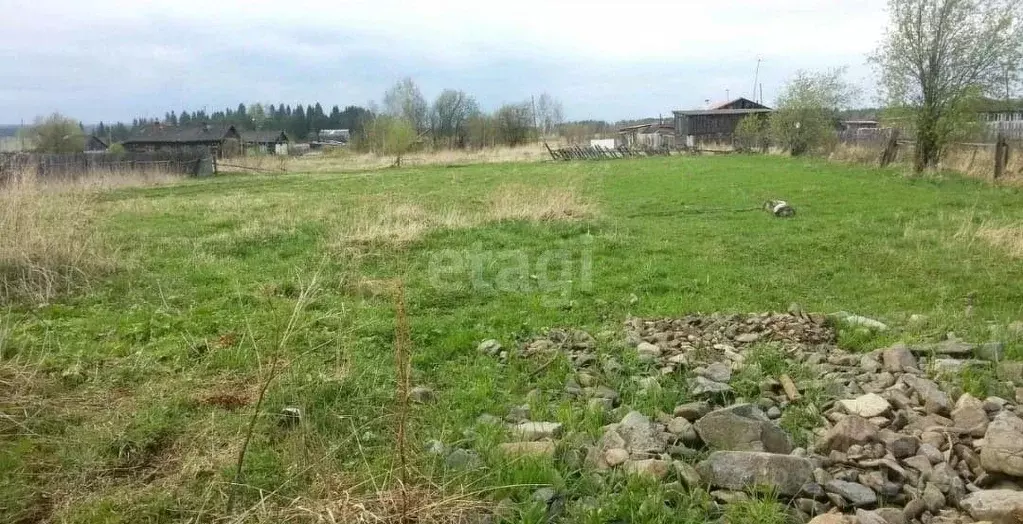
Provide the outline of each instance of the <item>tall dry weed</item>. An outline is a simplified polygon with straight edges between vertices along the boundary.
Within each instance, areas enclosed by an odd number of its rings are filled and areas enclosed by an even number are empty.
[[[953,144],[943,151],[938,171],[943,170],[962,174],[974,178],[992,180],[994,173],[994,144]],[[877,165],[883,149],[883,144],[849,144],[839,143],[829,157],[833,161],[871,165]],[[1012,149],[1004,178],[999,182],[1011,185],[1023,184],[1023,145],[1016,143],[1011,145]],[[900,145],[895,163],[906,169],[910,169],[913,156],[913,145]]]
[[[31,174],[19,173],[6,177],[0,188],[0,268],[0,304],[23,303],[46,303],[59,294],[87,284],[92,277],[114,266],[111,246],[103,239],[99,226],[100,217],[95,202],[100,192],[115,188],[172,183],[181,179],[180,175],[154,171],[145,173],[112,172],[85,176],[75,179],[41,180]]]
[[[980,241],[1000,250],[1014,258],[1023,258],[1023,221],[1015,220],[1005,220],[987,219],[978,221],[973,212],[963,216],[958,229],[954,236],[956,240],[970,244],[976,241]]]
[[[90,195],[84,192],[50,192],[32,183],[22,183],[0,188],[0,234],[3,238],[0,248],[0,302],[6,303],[23,300],[39,303],[47,302],[54,296],[78,285],[86,283],[95,266],[104,262],[95,228],[96,219]]]

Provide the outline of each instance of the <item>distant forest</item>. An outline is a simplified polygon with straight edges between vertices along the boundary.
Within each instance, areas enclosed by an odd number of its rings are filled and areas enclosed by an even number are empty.
[[[282,104],[264,106],[258,103],[247,106],[242,102],[234,109],[229,108],[208,113],[204,110],[175,112],[171,110],[160,122],[166,125],[183,126],[202,123],[219,124],[231,124],[240,130],[283,130],[296,140],[306,139],[311,134],[324,129],[350,129],[353,135],[361,133],[364,123],[372,119],[373,113],[368,109],[353,105],[342,108],[335,104],[328,113],[319,102],[305,106],[301,104],[294,106]],[[128,137],[137,129],[157,122],[158,119],[136,118],[130,124],[121,122],[110,124],[100,122],[92,131],[97,136],[107,138],[114,142],[122,141]]]
[[[129,123],[119,122],[111,124],[101,122],[91,129],[92,134],[116,142],[123,141],[138,129],[159,122],[166,125],[183,126],[202,123],[235,125],[239,130],[282,130],[295,140],[312,139],[317,131],[325,129],[350,129],[352,136],[359,136],[368,122],[376,115],[367,108],[352,105],[342,108],[335,104],[328,113],[321,104],[301,105],[272,104],[265,106],[259,103],[248,105],[241,103],[234,109],[229,108],[208,113],[203,110],[166,113],[163,119],[145,118],[136,118]],[[558,127],[559,135],[584,140],[596,135],[612,136],[620,126],[642,122],[647,123],[657,121],[656,117],[647,119],[612,122],[596,120],[587,120],[561,123]]]

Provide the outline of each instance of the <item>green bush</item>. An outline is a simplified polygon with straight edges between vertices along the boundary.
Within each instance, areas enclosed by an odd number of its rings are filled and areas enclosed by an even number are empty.
[[[738,125],[735,132],[734,146],[738,151],[743,152],[766,151],[769,146],[770,133],[769,132],[769,120],[763,116],[754,114],[746,117],[741,120]]]
[[[777,104],[777,109],[770,117],[770,133],[773,143],[796,156],[805,154],[825,151],[833,147],[837,142],[838,111],[849,104],[856,97],[856,89],[843,79],[844,69],[840,68],[825,72],[809,72],[801,71],[784,87]]]

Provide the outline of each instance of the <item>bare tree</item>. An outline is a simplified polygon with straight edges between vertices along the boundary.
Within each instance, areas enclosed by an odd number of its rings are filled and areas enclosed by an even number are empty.
[[[454,144],[464,146],[468,131],[468,121],[480,112],[479,106],[474,98],[461,91],[446,89],[435,100],[431,113],[431,127],[435,140],[447,140],[449,146]]]
[[[562,103],[545,92],[536,100],[536,115],[539,132],[544,136],[550,135],[564,120]]]
[[[410,122],[417,132],[422,133],[428,129],[428,105],[418,87],[411,78],[405,78],[397,83],[385,93],[383,103],[386,114],[390,116],[400,118]]]
[[[494,117],[498,135],[505,144],[515,146],[526,143],[531,139],[534,130],[532,104],[529,99],[519,104],[506,104],[499,108]]]
[[[936,166],[943,150],[967,111],[970,100],[982,94],[995,94],[1017,75],[1023,48],[1023,26],[1020,22],[1023,0],[889,0],[889,26],[882,42],[872,59],[881,74],[881,92],[891,107],[905,111],[912,119],[916,134],[915,170],[919,172],[927,168]]]

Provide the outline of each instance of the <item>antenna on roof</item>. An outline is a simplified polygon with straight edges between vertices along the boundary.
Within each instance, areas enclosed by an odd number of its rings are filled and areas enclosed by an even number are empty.
[[[727,87],[726,90],[726,101],[730,101],[730,91]]]

